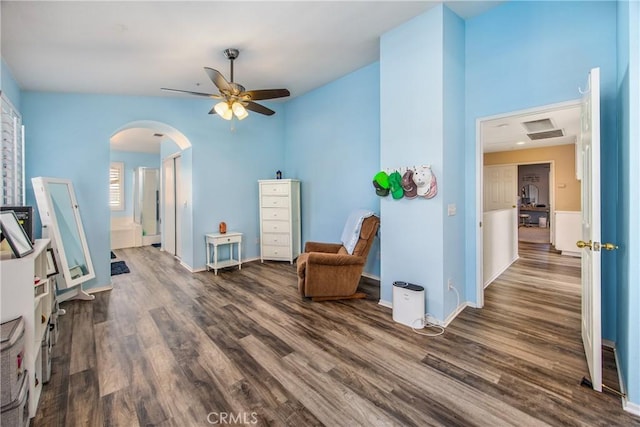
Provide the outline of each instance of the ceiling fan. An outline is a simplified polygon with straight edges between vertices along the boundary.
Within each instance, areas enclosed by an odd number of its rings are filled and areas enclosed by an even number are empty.
[[[285,89],[274,89],[252,90],[247,91],[244,86],[234,82],[234,61],[239,55],[239,50],[232,48],[224,50],[225,57],[230,60],[230,75],[231,81],[227,81],[219,71],[208,67],[204,67],[206,73],[218,89],[220,94],[211,94],[184,90],[165,88],[160,90],[184,93],[212,98],[222,100],[209,111],[209,115],[216,113],[226,120],[231,120],[234,115],[241,121],[248,116],[248,110],[269,116],[275,114],[275,111],[253,101],[273,99],[290,96],[289,90]]]

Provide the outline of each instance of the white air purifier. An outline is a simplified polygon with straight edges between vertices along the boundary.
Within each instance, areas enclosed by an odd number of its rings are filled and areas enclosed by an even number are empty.
[[[421,286],[405,282],[397,281],[393,283],[393,321],[421,330],[424,326],[425,304],[425,289]]]

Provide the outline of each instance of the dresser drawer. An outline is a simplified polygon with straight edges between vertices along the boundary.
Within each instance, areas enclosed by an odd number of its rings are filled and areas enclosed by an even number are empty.
[[[289,184],[285,183],[266,183],[262,185],[262,195],[289,195]]]
[[[276,220],[289,221],[289,212],[287,208],[265,208],[262,212],[263,216],[263,220]]]
[[[233,236],[218,236],[214,238],[207,238],[207,242],[215,245],[231,243],[241,243],[242,237],[241,235],[237,235]]]
[[[289,197],[273,196],[262,195],[262,201],[261,206],[267,208],[288,208]]]
[[[289,245],[290,237],[290,233],[263,233],[263,245],[268,246],[266,245],[273,246],[285,246]]]
[[[279,246],[263,245],[263,249],[262,256],[264,258],[274,258],[289,259],[291,254],[290,255],[290,250],[289,246]]]
[[[290,230],[290,225],[289,221],[267,220],[262,221],[262,233],[288,233]]]

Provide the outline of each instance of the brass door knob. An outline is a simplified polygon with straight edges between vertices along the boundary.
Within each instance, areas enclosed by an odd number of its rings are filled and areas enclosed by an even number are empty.
[[[618,249],[618,246],[614,244],[610,243],[603,243],[601,246],[602,249],[610,251]]]
[[[581,240],[580,240],[576,242],[577,247],[582,248],[589,247],[587,248],[592,249],[592,243],[591,241],[587,242],[585,242]]]

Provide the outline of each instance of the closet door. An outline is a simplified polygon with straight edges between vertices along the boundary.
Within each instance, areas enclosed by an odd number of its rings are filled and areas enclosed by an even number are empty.
[[[162,169],[163,189],[163,206],[162,229],[163,249],[172,255],[176,255],[176,214],[175,185],[174,162],[174,158],[168,158],[163,161]]]
[[[185,204],[181,182],[181,157],[179,156],[174,158],[175,193],[176,208],[175,213],[175,255],[181,259],[182,239],[182,234],[181,229],[183,212]]]

